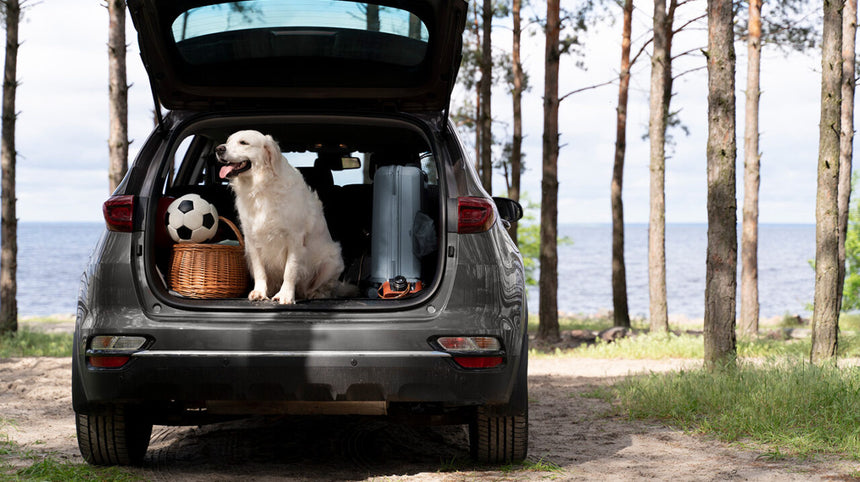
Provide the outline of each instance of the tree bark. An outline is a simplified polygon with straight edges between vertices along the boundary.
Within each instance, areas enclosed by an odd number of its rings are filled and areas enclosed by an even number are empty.
[[[109,101],[110,133],[108,142],[109,146],[109,192],[114,192],[126,174],[128,166],[128,107],[127,103],[128,89],[126,70],[125,9],[125,2],[121,0],[108,0],[109,24],[108,52],[109,56]]]
[[[492,31],[493,5],[493,0],[483,0],[482,29],[481,82],[480,84],[481,110],[480,124],[481,134],[481,178],[483,186],[487,193],[492,194],[492,115],[491,111],[492,79],[493,64],[491,35]]]
[[[558,116],[559,112],[558,85],[559,63],[560,11],[559,0],[547,0],[547,13],[545,59],[544,112],[544,124],[542,158],[542,183],[540,240],[539,323],[538,338],[549,341],[557,341],[560,337],[558,319],[557,294],[558,281],[557,258],[557,212],[558,190],[557,165],[559,145],[558,140]]]
[[[816,249],[815,268],[816,272],[812,326],[812,340],[811,361],[815,363],[836,358],[839,302],[837,295],[839,278],[838,259],[838,184],[840,155],[842,60],[842,0],[823,0],[824,21],[823,26],[821,106],[816,212]]]
[[[855,71],[857,16],[857,0],[846,0],[843,9],[843,20],[842,59],[843,79],[842,83],[840,156],[838,190],[838,231],[839,235],[838,256],[839,279],[837,285],[839,304],[841,313],[844,283],[846,272],[846,254],[845,247],[850,209],[850,201],[853,158]]]
[[[366,6],[366,29],[369,31],[376,32],[380,31],[379,9],[378,5],[368,3]]]
[[[669,11],[666,10],[666,0],[655,0],[654,5],[653,28],[654,34],[651,79],[649,133],[650,147],[650,197],[648,261],[649,267],[649,307],[650,329],[652,333],[668,331],[668,318],[666,276],[665,239],[665,141],[672,87],[671,60],[671,43],[673,16],[676,0],[670,0]]]
[[[612,270],[613,310],[614,326],[630,327],[626,277],[626,269],[624,255],[624,221],[622,195],[624,165],[626,149],[626,130],[627,110],[630,76],[630,59],[632,24],[633,0],[625,0],[623,7],[622,48],[619,81],[615,153],[611,187],[612,229]]]
[[[16,159],[17,153],[15,144],[16,122],[17,115],[15,106],[17,83],[18,30],[20,14],[20,2],[16,0],[4,0],[6,20],[6,43],[2,107],[0,133],[0,159],[2,198],[0,240],[0,334],[17,331],[17,235],[16,198]]]
[[[707,180],[708,239],[707,246],[704,332],[705,366],[710,369],[734,365],[736,357],[736,337],[737,241],[736,186],[735,63],[732,2],[728,0],[708,0],[708,109]]]
[[[522,29],[521,22],[521,6],[522,0],[513,0],[512,8],[513,26],[512,64],[513,78],[512,100],[513,106],[513,131],[510,164],[511,162],[511,183],[508,196],[515,201],[520,201],[520,193],[522,162],[522,94],[524,87],[524,77],[520,55],[520,49]],[[515,244],[518,244],[518,222],[512,222],[509,232]]]
[[[748,65],[745,116],[744,153],[744,193],[742,243],[741,310],[741,332],[746,335],[758,334],[759,320],[758,268],[757,259],[758,237],[758,204],[760,181],[759,122],[760,78],[761,43],[761,16],[762,0],[749,0],[748,53]]]
[[[483,181],[483,171],[481,151],[482,145],[481,139],[482,129],[481,117],[482,113],[482,85],[483,77],[476,82],[475,89],[475,156],[474,161],[476,170]],[[477,5],[477,1],[475,1],[473,9],[474,20],[473,29],[477,45],[476,50],[482,52],[482,44],[481,31],[478,18]]]

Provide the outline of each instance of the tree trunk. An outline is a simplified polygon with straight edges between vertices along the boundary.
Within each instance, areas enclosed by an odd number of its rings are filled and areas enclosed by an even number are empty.
[[[543,169],[542,175],[541,218],[540,236],[539,323],[538,338],[549,341],[560,340],[557,300],[558,279],[557,262],[557,212],[558,190],[557,168],[558,152],[558,112],[559,103],[558,94],[560,15],[559,0],[547,0],[547,11],[545,63],[544,112],[544,124],[542,158]]]
[[[491,111],[492,75],[493,65],[491,36],[493,12],[493,0],[483,0],[482,27],[483,33],[482,37],[481,76],[480,90],[481,94],[481,115],[480,119],[481,141],[481,178],[483,186],[487,193],[492,194],[492,118]]]
[[[737,266],[736,143],[735,58],[733,31],[733,10],[731,0],[708,0],[708,107],[707,182],[708,238],[707,247],[704,330],[705,365],[710,369],[733,365],[736,358],[736,336],[735,332],[736,312]]]
[[[611,183],[612,235],[612,279],[614,326],[630,327],[626,277],[626,269],[624,255],[624,221],[622,195],[623,175],[626,147],[626,130],[627,110],[630,75],[630,60],[633,0],[625,0],[623,10],[622,47],[617,114],[617,122],[615,152],[613,172]]]
[[[838,259],[838,185],[840,152],[842,61],[842,1],[824,0],[823,5],[824,16],[822,50],[822,78],[820,131],[816,209],[816,241],[814,309],[812,323],[812,340],[811,361],[816,363],[836,357],[839,302],[837,295],[839,278]]]
[[[126,70],[125,10],[125,2],[121,0],[108,0],[109,26],[108,52],[109,56],[109,109],[110,121],[109,150],[109,191],[113,193],[126,174],[128,163],[128,126],[127,122],[128,112],[127,98],[128,88]]]
[[[513,113],[513,131],[510,164],[511,162],[511,183],[508,196],[515,201],[520,201],[520,191],[522,164],[522,97],[524,78],[520,56],[520,47],[522,30],[520,13],[522,0],[513,0],[512,10],[513,22],[512,68],[513,72],[513,87],[512,91]],[[518,244],[518,222],[512,222],[509,231],[514,243]]]
[[[2,108],[0,132],[2,139],[0,147],[0,167],[2,174],[0,185],[2,189],[2,207],[0,211],[2,218],[0,233],[0,295],[0,334],[17,331],[18,325],[17,298],[17,232],[15,171],[17,154],[15,145],[16,119],[17,115],[15,105],[17,82],[18,29],[20,14],[20,5],[18,0],[5,0],[6,28],[6,44]]]
[[[379,9],[378,5],[368,3],[366,6],[366,30],[376,32],[380,31]]]
[[[758,334],[759,322],[758,270],[757,261],[758,235],[758,202],[760,182],[759,121],[761,38],[761,14],[762,0],[750,0],[749,6],[748,63],[745,116],[744,157],[744,195],[742,241],[741,310],[741,332],[746,335]]]
[[[850,202],[853,156],[855,73],[855,59],[857,11],[857,0],[846,0],[843,9],[842,67],[843,71],[841,110],[841,127],[838,199],[838,230],[839,236],[838,255],[839,279],[837,285],[839,304],[841,311],[846,265],[845,241],[847,236]]]
[[[671,95],[671,38],[672,26],[671,15],[666,13],[666,0],[655,0],[653,23],[654,34],[651,79],[649,132],[650,146],[650,198],[648,262],[649,266],[649,315],[651,333],[668,331],[668,318],[665,258],[665,139]],[[672,11],[676,0],[670,0],[670,11]]]
[[[475,85],[475,113],[474,117],[475,125],[475,157],[474,159],[476,170],[483,180],[483,173],[481,150],[482,145],[481,141],[482,125],[481,121],[482,105],[482,88],[481,83],[484,79],[479,79]],[[474,19],[473,30],[477,45],[475,50],[482,53],[482,46],[481,31],[478,19],[477,4],[475,0],[473,13]]]

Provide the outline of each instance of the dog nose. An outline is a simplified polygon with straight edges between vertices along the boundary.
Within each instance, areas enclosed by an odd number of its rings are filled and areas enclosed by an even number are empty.
[[[222,144],[222,145],[217,146],[215,150],[216,150],[216,154],[222,155],[223,154],[226,152],[226,145]]]

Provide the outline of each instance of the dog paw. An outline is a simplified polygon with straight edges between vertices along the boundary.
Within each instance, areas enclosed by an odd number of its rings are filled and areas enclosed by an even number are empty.
[[[281,304],[284,304],[288,305],[293,304],[295,303],[295,299],[291,296],[287,296],[286,294],[282,293],[277,293],[273,298],[273,300]]]
[[[258,290],[252,290],[248,296],[248,299],[253,301],[257,301],[268,300],[266,293]]]

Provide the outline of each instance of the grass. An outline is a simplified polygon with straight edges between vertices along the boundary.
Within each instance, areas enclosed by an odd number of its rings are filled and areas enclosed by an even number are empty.
[[[599,340],[592,344],[584,344],[571,349],[552,348],[548,351],[535,348],[530,351],[530,356],[536,357],[555,356],[566,356],[607,359],[619,358],[628,359],[668,359],[672,358],[703,359],[704,355],[703,339],[701,335],[683,333],[684,330],[702,330],[701,323],[670,327],[679,334],[668,333],[649,334],[643,320],[633,320],[633,329],[636,335],[609,342]],[[799,339],[784,339],[761,336],[753,339],[737,338],[738,358],[763,358],[786,357],[800,359],[808,358],[812,344],[808,337]],[[860,357],[860,314],[843,314],[840,318],[839,357]],[[595,333],[613,326],[611,317],[589,317],[574,316],[559,318],[560,331],[577,330],[588,330]],[[761,333],[769,332],[780,337],[782,328],[798,327],[795,317],[787,315],[772,325],[762,326]],[[529,318],[529,333],[537,333],[537,317]]]
[[[19,445],[11,439],[5,431],[6,427],[15,426],[11,420],[0,418],[0,481],[16,481],[27,482],[31,481],[68,482],[100,481],[111,482],[127,482],[138,481],[143,479],[119,467],[94,467],[84,463],[74,463],[67,461],[60,461],[50,454],[41,454],[31,448]],[[21,468],[13,466],[9,461],[13,459],[17,459],[30,462],[29,466]]]
[[[501,472],[506,473],[519,471],[542,472],[558,472],[556,473],[564,472],[564,469],[553,462],[540,458],[539,460],[535,461],[527,459],[519,463],[505,465],[500,467]]]
[[[73,334],[69,333],[50,333],[24,328],[16,332],[0,337],[0,358],[37,356],[60,357],[68,357],[72,355]]]
[[[605,316],[599,315],[593,316],[575,315],[569,316],[560,316],[559,321],[560,331],[579,330],[583,330],[600,331],[612,327],[613,321],[610,315]],[[535,314],[530,314],[528,321],[528,332],[534,334],[538,332],[539,317]],[[634,329],[646,329],[648,325],[646,320],[640,319],[630,319]]]
[[[780,361],[756,366],[745,364],[734,370],[713,373],[702,369],[634,377],[629,378],[615,385],[619,412],[635,419],[656,419],[693,432],[711,434],[724,441],[762,444],[767,447],[761,458],[772,460],[793,456],[808,457],[817,454],[841,454],[860,461],[860,370],[811,365],[802,362]]]

